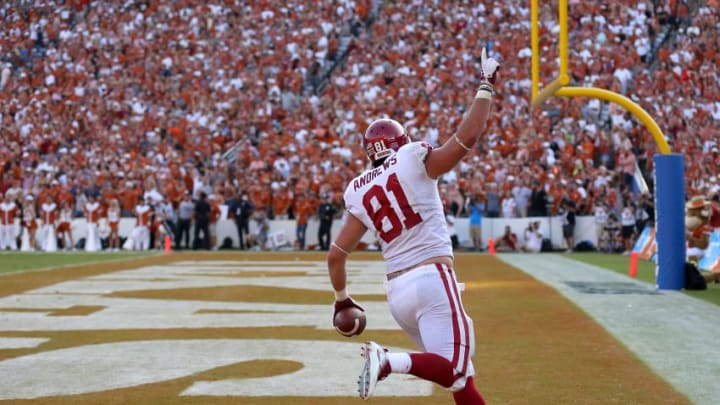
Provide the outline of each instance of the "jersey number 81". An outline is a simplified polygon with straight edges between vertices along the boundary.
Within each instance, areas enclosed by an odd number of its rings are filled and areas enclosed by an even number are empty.
[[[394,173],[389,176],[386,184],[384,188],[377,184],[373,185],[363,196],[363,204],[367,213],[380,237],[386,244],[397,238],[402,232],[403,228],[410,229],[423,221],[419,213],[415,212],[409,203],[406,195],[399,181],[397,174]],[[397,204],[392,203],[388,197],[387,192],[393,193]],[[390,225],[390,229],[384,230],[384,221],[386,218]],[[372,203],[373,198],[377,200],[378,206],[376,210]],[[404,218],[402,222],[399,216],[398,208]]]

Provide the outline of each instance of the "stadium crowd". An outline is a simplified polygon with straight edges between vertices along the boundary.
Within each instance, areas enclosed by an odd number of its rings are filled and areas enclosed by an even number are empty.
[[[437,145],[452,135],[477,80],[479,51],[485,46],[502,64],[493,115],[485,139],[459,168],[440,179],[440,191],[452,216],[468,216],[470,201],[483,201],[483,216],[545,216],[563,213],[569,200],[578,215],[593,215],[599,207],[625,221],[653,221],[652,203],[637,180],[642,176],[652,189],[653,138],[638,120],[618,106],[597,100],[551,99],[540,110],[530,108],[530,18],[527,0],[503,0],[493,8],[477,2],[337,0],[312,4],[299,0],[218,1],[71,1],[7,2],[0,5],[0,186],[4,206],[20,208],[14,213],[29,230],[35,219],[43,223],[43,204],[56,204],[55,222],[65,215],[104,218],[116,202],[121,216],[140,216],[138,206],[150,206],[160,219],[179,216],[181,201],[207,195],[215,219],[219,203],[229,205],[231,216],[245,194],[256,209],[271,218],[297,219],[299,224],[316,214],[324,193],[340,206],[344,185],[367,165],[360,135],[371,120],[385,115],[402,121],[412,138]],[[720,22],[718,1],[617,1],[604,3],[569,0],[570,69],[573,85],[603,87],[630,97],[655,118],[674,152],[685,155],[687,195],[717,195],[720,191],[720,44],[717,39]],[[547,2],[541,6],[541,79],[546,83],[557,75],[557,12]],[[72,212],[62,215],[61,205]]]

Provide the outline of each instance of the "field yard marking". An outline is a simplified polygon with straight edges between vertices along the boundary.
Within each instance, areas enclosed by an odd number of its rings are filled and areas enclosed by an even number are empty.
[[[4,337],[0,337],[0,349],[12,349],[29,348],[33,348],[38,346],[43,343],[47,342],[50,339],[44,338],[22,338]]]
[[[195,381],[182,392],[182,396],[263,396],[352,397],[357,393],[357,376],[362,366],[358,342],[344,342],[339,340],[208,339],[136,340],[82,345],[21,355],[0,361],[0,399],[24,399],[98,392],[178,379],[229,365],[250,361],[277,360],[294,361],[304,366],[293,373],[255,378],[228,378],[218,381]],[[205,262],[197,265],[157,265],[79,278],[0,298],[0,332],[70,331],[235,328],[302,326],[331,331],[329,318],[330,304],[284,304],[268,302],[210,301],[179,299],[147,299],[106,296],[118,291],[161,290],[221,286],[265,286],[330,291],[325,262],[310,261],[298,263],[306,270],[302,276],[264,276],[259,272],[285,274],[288,268],[287,263],[279,262],[253,266],[253,262],[227,262],[220,266],[212,266]],[[383,262],[349,262],[349,281],[355,291],[371,294],[383,294]],[[434,384],[398,374],[378,387],[377,396],[431,396]],[[363,306],[374,315],[368,318],[368,328],[376,330],[400,330],[390,315],[386,301],[366,301]],[[0,338],[0,345],[35,347],[48,339]],[[226,277],[241,272],[251,273],[250,277]],[[357,367],[347,367],[355,362]]]
[[[258,269],[250,263],[215,268],[216,276],[207,275],[208,268],[166,265],[145,267],[67,281],[18,294],[0,298],[0,306],[5,312],[0,311],[0,331],[124,329],[147,329],[233,327],[308,326],[323,330],[333,330],[328,318],[329,304],[306,305],[273,303],[209,301],[174,299],[151,299],[107,296],[115,292],[145,290],[167,290],[224,286],[258,286],[323,291],[331,291],[326,268],[318,262],[307,262],[306,275],[289,277],[228,277],[224,275],[240,272],[257,273]],[[353,293],[383,295],[382,262],[351,262],[348,267],[349,284]],[[373,316],[368,318],[368,328],[383,330],[399,330],[384,301],[368,301],[363,304]],[[103,309],[81,316],[48,316],[29,310],[42,309],[57,313],[73,307],[103,307]],[[264,272],[285,271],[286,267],[279,263],[275,268],[262,266]],[[333,299],[328,292],[328,302]]]
[[[0,373],[3,377],[0,399],[28,399],[52,396],[76,395],[153,383],[185,377],[215,368],[243,362],[261,360],[282,360],[300,362],[304,367],[295,372],[268,377],[195,382],[180,395],[189,396],[205,395],[220,396],[351,396],[358,389],[355,382],[362,365],[358,344],[332,341],[225,339],[188,339],[120,342],[89,345],[38,353],[0,362]],[[429,396],[432,392],[432,384],[406,376],[394,376],[378,387],[377,396]],[[356,363],[356,368],[347,366]]]
[[[499,258],[544,283],[549,285],[576,304],[625,345],[659,375],[688,397],[695,405],[716,404],[720,394],[720,384],[716,381],[720,373],[720,351],[712,349],[720,333],[720,313],[716,305],[691,297],[677,291],[662,291],[658,294],[633,293],[627,294],[608,294],[588,293],[573,287],[571,283],[633,283],[641,290],[654,289],[647,284],[599,267],[576,261],[565,256],[550,254],[500,254]]]

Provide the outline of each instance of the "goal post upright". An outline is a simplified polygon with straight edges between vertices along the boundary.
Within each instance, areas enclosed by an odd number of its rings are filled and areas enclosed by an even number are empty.
[[[531,0],[531,33],[532,57],[531,66],[532,105],[537,108],[547,99],[554,96],[571,97],[583,97],[596,98],[615,103],[623,107],[637,117],[645,126],[654,138],[660,153],[665,154],[671,153],[670,148],[661,130],[655,121],[645,110],[632,100],[620,94],[608,90],[592,87],[567,87],[570,81],[568,70],[568,35],[567,12],[567,0],[558,0],[559,36],[559,76],[543,89],[539,91],[539,66],[540,60],[539,37],[539,0]]]
[[[539,38],[539,0],[531,0],[531,37],[532,57],[531,66],[532,97],[531,102],[533,107],[538,107],[546,100],[554,95],[557,90],[569,84],[568,65],[568,45],[567,22],[567,0],[560,0],[558,15],[560,28],[559,39],[559,76],[550,83],[541,91],[539,91],[539,83],[540,79],[539,70],[540,59]]]
[[[538,96],[539,76],[539,32],[538,9],[538,0],[531,0],[531,100],[535,100]]]
[[[549,97],[580,97],[595,98],[614,103],[624,108],[642,122],[655,141],[659,154],[654,157],[655,169],[655,197],[658,210],[656,229],[656,234],[663,233],[657,240],[658,245],[657,276],[657,286],[661,289],[681,289],[685,286],[679,284],[679,280],[684,280],[684,267],[686,246],[684,227],[684,196],[684,167],[682,155],[672,154],[670,147],[662,131],[652,116],[639,105],[626,96],[609,90],[593,87],[580,87],[568,86],[570,79],[568,71],[568,0],[558,0],[558,15],[559,33],[558,42],[559,68],[558,77],[540,90],[539,5],[539,0],[531,0],[531,106],[538,109]]]

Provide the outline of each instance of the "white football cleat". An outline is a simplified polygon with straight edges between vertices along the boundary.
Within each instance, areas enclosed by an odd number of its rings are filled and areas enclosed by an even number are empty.
[[[386,355],[387,350],[383,348],[376,343],[371,341],[363,344],[361,354],[365,359],[365,363],[358,382],[360,398],[367,399],[373,395],[377,382],[384,379],[390,374],[391,370],[389,362]]]

